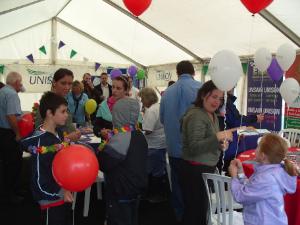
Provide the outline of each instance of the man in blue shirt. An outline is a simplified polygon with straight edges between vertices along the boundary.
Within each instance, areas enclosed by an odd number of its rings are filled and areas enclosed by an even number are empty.
[[[6,78],[6,85],[0,89],[0,136],[1,142],[0,159],[0,163],[2,163],[3,179],[0,183],[4,191],[3,196],[0,201],[4,200],[10,203],[18,203],[23,200],[20,196],[16,195],[17,191],[17,182],[21,171],[22,161],[22,153],[20,149],[19,142],[21,138],[18,127],[17,122],[17,117],[22,114],[19,96],[18,97],[18,92],[23,91],[22,79],[21,75],[15,72],[10,72]]]
[[[161,100],[160,107],[160,118],[161,122],[164,126],[165,133],[166,137],[167,148],[171,170],[172,196],[172,203],[178,220],[181,221],[183,213],[183,202],[179,186],[178,179],[178,172],[180,169],[180,165],[182,153],[182,142],[180,130],[180,124],[179,120],[196,98],[198,90],[201,86],[200,82],[194,80],[193,76],[195,75],[194,66],[188,61],[181,61],[176,65],[176,70],[178,77],[178,81],[169,87],[167,89],[164,93]]]

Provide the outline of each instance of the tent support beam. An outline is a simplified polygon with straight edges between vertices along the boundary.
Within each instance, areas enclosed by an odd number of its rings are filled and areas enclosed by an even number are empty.
[[[26,27],[20,30],[7,35],[2,37],[0,37],[0,40],[7,38],[16,34],[20,33],[24,31],[32,28],[39,25],[47,22],[51,20],[52,19],[49,19],[42,21],[33,25]]]
[[[64,5],[57,13],[54,17],[58,17],[58,16],[69,4],[72,0],[67,0],[69,1],[65,4]]]
[[[53,65],[55,65],[57,60],[57,22],[56,18],[52,18],[51,23],[51,41],[50,45],[51,51],[51,58],[50,58],[52,66]]]
[[[284,24],[279,20],[272,14],[268,11],[267,10],[263,10],[259,12],[259,13],[263,18],[271,24],[283,34],[294,43],[299,47],[300,47],[300,39],[298,35],[296,34]]]
[[[20,9],[23,8],[36,4],[40,2],[44,1],[46,0],[38,0],[22,5],[19,6],[11,9],[0,12],[0,16],[1,15],[15,11]]]
[[[193,57],[193,58],[201,63],[203,63],[203,59],[185,47],[180,44],[170,37],[164,34],[149,24],[142,20],[137,17],[134,16],[126,10],[121,7],[115,3],[109,0],[103,0],[103,1],[116,9],[127,16],[141,24],[164,39],[171,43],[175,46],[183,51],[189,55]]]
[[[86,37],[91,40],[105,48],[106,48],[118,55],[122,57],[136,65],[143,68],[144,70],[146,67],[146,66],[141,64],[138,62],[129,57],[117,50],[108,45],[92,36],[85,32],[75,27],[67,22],[63,20],[58,17],[57,16],[56,20],[64,25]]]

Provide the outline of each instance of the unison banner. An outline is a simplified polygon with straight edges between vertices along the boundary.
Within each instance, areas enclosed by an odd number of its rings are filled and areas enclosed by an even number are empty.
[[[279,88],[282,82],[282,78],[278,81],[273,81],[267,73],[260,73],[257,69],[253,67],[253,62],[248,67],[248,90],[247,107],[247,111],[248,115],[256,115],[262,113],[264,113],[265,118],[261,125],[257,124],[256,128],[267,129],[272,132],[276,132],[281,130],[282,101],[282,99],[279,92]]]
[[[7,68],[4,75],[6,77],[7,73],[12,72],[10,71],[15,71],[21,74],[23,80],[23,84],[27,92],[34,93],[41,93],[46,91],[51,90],[51,86],[53,77],[53,75],[57,69],[62,68],[66,68],[72,71],[74,75],[74,80],[81,81],[84,73],[89,73],[93,75],[95,74],[95,71],[91,68],[87,66],[70,65],[48,65],[44,66],[36,65],[7,65],[6,68]],[[103,72],[100,70],[96,72],[99,73]]]

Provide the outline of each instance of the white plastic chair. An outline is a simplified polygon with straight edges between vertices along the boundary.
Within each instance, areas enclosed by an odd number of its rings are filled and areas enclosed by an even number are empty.
[[[299,147],[300,145],[300,130],[296,129],[288,128],[286,129],[284,129],[279,132],[279,135],[284,138],[285,138],[290,142],[290,146],[293,147]]]
[[[226,176],[217,174],[203,173],[202,175],[206,188],[209,199],[209,213],[210,217],[209,218],[210,224],[225,225],[243,225],[242,213],[234,211],[234,201],[231,192],[231,178]],[[208,180],[212,180],[213,187],[209,187]]]
[[[98,171],[98,173],[97,177],[95,181],[97,189],[97,199],[100,200],[102,199],[102,182],[104,182],[104,177],[102,172],[100,171]],[[83,216],[86,217],[87,217],[89,212],[90,198],[91,186],[86,189],[85,190],[84,203],[83,212]],[[75,192],[74,195],[74,200],[72,204],[72,210],[76,209],[75,208],[76,200],[77,196],[77,192]]]

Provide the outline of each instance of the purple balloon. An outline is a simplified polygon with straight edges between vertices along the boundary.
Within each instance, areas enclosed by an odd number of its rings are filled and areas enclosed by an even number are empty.
[[[129,67],[127,71],[129,75],[133,77],[134,76],[137,74],[137,67],[136,67],[132,65],[132,66]]]
[[[113,69],[112,71],[111,69],[110,75],[111,79],[116,79],[114,78],[118,77],[122,75],[122,71],[119,69]]]
[[[283,75],[284,72],[283,71],[277,61],[276,58],[273,58],[271,63],[268,69],[267,70],[268,73],[272,80],[276,81],[280,80]]]

